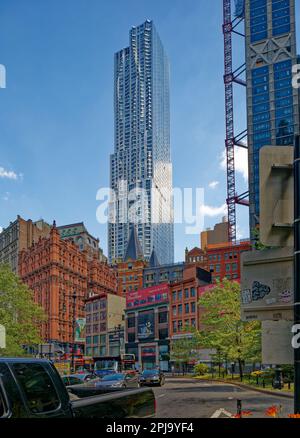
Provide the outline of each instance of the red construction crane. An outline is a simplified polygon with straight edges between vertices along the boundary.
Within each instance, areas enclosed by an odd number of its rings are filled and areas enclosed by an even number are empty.
[[[248,195],[248,191],[238,196],[236,190],[235,171],[235,146],[244,147],[248,146],[242,141],[247,135],[247,129],[235,136],[234,123],[234,93],[233,84],[235,83],[246,87],[246,82],[240,77],[245,73],[246,67],[245,63],[233,71],[233,33],[242,37],[245,36],[237,28],[244,19],[244,13],[238,15],[232,20],[232,0],[223,0],[223,20],[224,50],[224,73],[225,95],[226,132],[225,146],[226,150],[227,170],[227,195],[228,217],[228,238],[230,242],[236,242],[236,204],[249,206]]]

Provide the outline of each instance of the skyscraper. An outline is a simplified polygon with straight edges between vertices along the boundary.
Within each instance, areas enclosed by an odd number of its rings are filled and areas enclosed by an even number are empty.
[[[299,99],[298,90],[292,87],[292,66],[297,64],[295,21],[295,0],[245,0],[246,57],[247,97],[248,139],[249,161],[250,222],[250,229],[253,237],[253,230],[259,222],[259,149],[266,145],[276,146],[289,145],[293,144],[294,134],[299,132]]]
[[[169,63],[159,36],[152,21],[148,21],[130,30],[130,46],[116,52],[114,60],[114,102],[115,136],[114,152],[110,158],[110,186],[114,194],[111,198],[109,210],[110,214],[108,234],[109,262],[124,258],[131,229],[135,227],[144,257],[149,260],[153,247],[161,263],[172,263],[174,248],[173,235],[172,184],[172,168],[170,150],[170,114],[169,91]]]

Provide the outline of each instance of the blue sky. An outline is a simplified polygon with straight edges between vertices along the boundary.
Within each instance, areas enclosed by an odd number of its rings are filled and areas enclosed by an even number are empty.
[[[6,66],[7,88],[0,91],[0,226],[5,227],[19,214],[25,218],[53,220],[60,224],[84,221],[90,232],[100,238],[101,246],[107,251],[107,226],[97,224],[96,215],[96,193],[99,188],[109,186],[109,155],[113,150],[113,53],[128,44],[130,27],[141,23],[146,19],[153,19],[169,57],[171,66],[171,140],[173,167],[173,183],[175,187],[204,187],[206,208],[205,227],[211,226],[221,219],[226,196],[225,173],[220,164],[224,145],[224,97],[222,77],[223,71],[222,2],[201,0],[88,0],[2,0],[0,4],[0,63]],[[186,236],[184,225],[176,225],[175,230],[175,260],[183,260],[185,247],[199,246],[199,235]],[[248,237],[248,212],[244,206],[238,209],[239,236]],[[244,129],[245,121],[244,92],[237,91],[238,129]],[[239,192],[247,190],[242,171],[245,167],[245,158],[238,159],[241,171],[237,174]],[[300,13],[300,1],[296,0],[298,17]],[[237,47],[241,56],[243,51],[241,42]],[[210,188],[209,184],[218,181],[216,188]]]

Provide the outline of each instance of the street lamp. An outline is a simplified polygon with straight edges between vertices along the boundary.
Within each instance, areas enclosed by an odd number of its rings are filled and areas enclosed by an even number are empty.
[[[115,336],[116,334],[118,338],[118,345],[119,355],[121,355],[121,334],[122,328],[121,324],[118,324],[118,325],[114,327],[115,332]]]

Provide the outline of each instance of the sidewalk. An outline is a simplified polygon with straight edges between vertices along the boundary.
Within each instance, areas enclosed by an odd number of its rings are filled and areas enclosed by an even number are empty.
[[[278,390],[274,389],[274,390],[262,388],[244,383],[224,379],[203,379],[195,377],[192,378],[199,380],[197,381],[200,381],[212,383],[224,383],[237,386],[244,389],[247,389],[259,392],[270,395],[288,398],[294,399],[294,394],[283,390]]]

